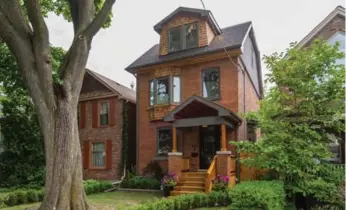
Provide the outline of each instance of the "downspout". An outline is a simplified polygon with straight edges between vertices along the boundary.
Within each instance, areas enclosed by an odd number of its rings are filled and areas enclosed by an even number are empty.
[[[140,117],[139,110],[139,99],[138,82],[138,78],[136,74],[134,73],[131,74],[136,78],[136,173],[138,176],[139,170],[139,115]]]

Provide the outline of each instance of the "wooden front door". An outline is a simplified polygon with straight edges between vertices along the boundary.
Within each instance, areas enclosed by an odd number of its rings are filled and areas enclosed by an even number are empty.
[[[220,150],[220,126],[216,125],[212,125],[214,126],[202,127],[200,129],[200,169],[208,169],[213,159],[216,154],[217,153],[215,152]]]

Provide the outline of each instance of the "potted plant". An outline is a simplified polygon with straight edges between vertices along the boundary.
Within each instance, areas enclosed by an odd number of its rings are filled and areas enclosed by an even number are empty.
[[[170,191],[174,190],[173,189],[177,184],[177,179],[175,173],[169,173],[167,174],[163,177],[162,182],[161,182],[165,198],[166,196],[167,198],[170,194]]]
[[[229,177],[226,175],[221,175],[219,173],[213,181],[213,191],[223,191],[227,189],[228,187]]]

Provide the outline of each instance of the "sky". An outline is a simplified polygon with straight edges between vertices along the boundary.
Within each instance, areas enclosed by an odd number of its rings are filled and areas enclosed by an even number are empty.
[[[86,67],[130,88],[131,82],[136,82],[135,77],[124,69],[155,44],[159,43],[159,36],[152,27],[180,6],[204,9],[200,0],[117,0],[113,8],[113,12],[114,16],[110,27],[102,30],[97,34],[93,41],[87,66]],[[313,29],[318,24],[333,10],[339,5],[345,6],[345,0],[230,0],[203,0],[206,9],[210,10],[221,28],[223,28],[243,22],[252,21],[258,46],[261,56],[283,51],[288,47],[290,42],[299,41]],[[46,21],[50,31],[50,38],[52,45],[62,47],[67,51],[73,39],[73,31],[72,24],[53,14],[50,13]],[[263,79],[267,71],[268,71],[262,61]]]

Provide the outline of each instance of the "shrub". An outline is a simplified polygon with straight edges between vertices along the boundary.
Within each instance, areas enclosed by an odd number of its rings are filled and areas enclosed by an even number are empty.
[[[153,177],[157,179],[157,180],[161,180],[162,179],[164,174],[162,169],[158,162],[156,161],[150,161],[143,170],[143,175],[146,176]]]
[[[279,210],[284,208],[285,202],[285,197],[284,186],[282,182],[276,181],[247,181],[241,183],[237,185],[231,190],[230,189],[229,195],[231,199],[231,204],[229,209],[234,210],[261,209],[274,210]]]
[[[38,202],[39,200],[39,195],[38,191],[30,190],[26,192],[27,200],[29,203],[34,202]]]
[[[213,181],[213,191],[222,191],[227,189],[228,187],[229,177],[226,175],[219,175],[219,173]]]
[[[159,190],[161,185],[160,181],[157,180],[153,178],[142,177],[136,176],[131,178],[130,178],[123,180],[123,181],[120,185],[120,187],[124,188],[141,189],[152,189]]]
[[[18,192],[14,192],[14,193],[17,198],[18,205],[19,204],[23,204],[28,203],[28,201],[27,194],[23,191],[16,191]]]
[[[84,189],[86,194],[88,195],[96,193],[102,192],[113,187],[112,183],[108,181],[100,181],[89,179],[91,180],[85,180],[84,183]]]
[[[4,199],[4,201],[5,205],[10,206],[18,205],[18,199],[16,195],[17,194],[11,193],[10,193],[6,195]]]
[[[186,210],[204,207],[226,206],[230,204],[230,199],[229,195],[227,191],[223,191],[221,192],[212,192],[208,194],[203,193],[188,195],[183,195],[174,197],[169,199],[165,198],[158,200],[154,202],[146,203],[139,205],[131,207],[130,210],[158,210],[156,209],[165,210]]]

